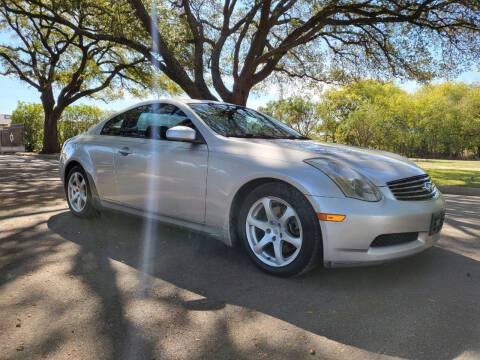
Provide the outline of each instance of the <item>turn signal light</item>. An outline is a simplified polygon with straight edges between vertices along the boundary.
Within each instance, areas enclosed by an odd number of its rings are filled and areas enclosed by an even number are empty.
[[[340,222],[344,220],[347,217],[344,215],[335,214],[317,213],[317,216],[319,220],[326,221]]]

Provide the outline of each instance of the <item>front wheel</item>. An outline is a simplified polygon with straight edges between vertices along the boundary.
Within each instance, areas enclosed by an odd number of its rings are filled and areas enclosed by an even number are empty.
[[[82,217],[92,217],[98,214],[93,205],[93,199],[91,193],[91,191],[85,171],[79,166],[75,166],[68,172],[65,188],[69,207],[73,214]]]
[[[291,186],[283,183],[267,183],[256,188],[249,194],[243,203],[241,208],[237,226],[238,232],[244,246],[253,262],[265,272],[280,276],[295,276],[311,270],[322,259],[322,241],[319,223],[313,208],[303,194]]]

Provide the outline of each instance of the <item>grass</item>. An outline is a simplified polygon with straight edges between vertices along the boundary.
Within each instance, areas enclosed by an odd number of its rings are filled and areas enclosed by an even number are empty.
[[[414,161],[423,169],[428,172],[435,183],[440,186],[460,186],[480,188],[480,161],[448,160],[426,159],[411,159]]]

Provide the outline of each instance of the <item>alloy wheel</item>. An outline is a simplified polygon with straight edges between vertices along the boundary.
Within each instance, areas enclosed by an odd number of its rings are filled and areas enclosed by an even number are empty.
[[[260,199],[251,206],[246,219],[246,231],[248,243],[255,256],[267,265],[274,267],[283,267],[291,263],[298,255],[302,246],[303,232],[300,220],[296,212],[292,206],[285,201],[279,198],[268,196]]]
[[[85,207],[87,203],[87,187],[85,179],[83,175],[79,172],[75,172],[69,177],[68,188],[68,199],[70,204],[72,208],[75,212],[80,213]]]

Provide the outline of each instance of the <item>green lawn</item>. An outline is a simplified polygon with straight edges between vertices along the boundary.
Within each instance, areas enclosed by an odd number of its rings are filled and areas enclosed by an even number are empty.
[[[480,161],[448,160],[424,159],[411,159],[414,161],[422,168],[429,173],[431,177],[437,185],[443,186],[447,186],[451,185],[460,186],[475,187],[480,188]]]

